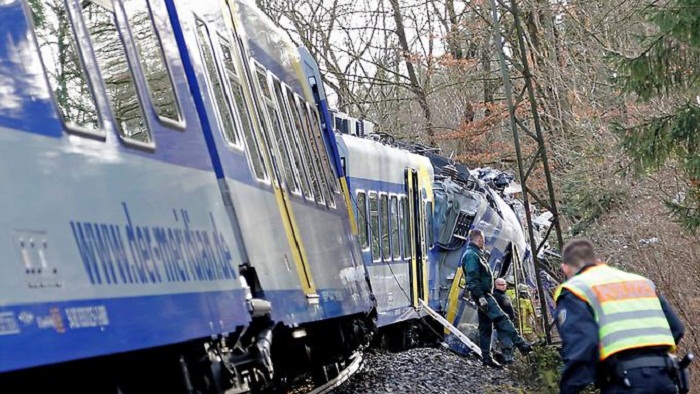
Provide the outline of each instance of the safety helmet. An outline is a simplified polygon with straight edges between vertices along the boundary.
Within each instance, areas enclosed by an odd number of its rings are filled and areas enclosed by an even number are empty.
[[[506,278],[506,280],[507,284],[512,285],[516,284],[515,283],[514,278],[515,277],[511,275]]]
[[[521,293],[529,293],[529,289],[527,285],[525,284],[519,284],[518,287],[518,291]]]

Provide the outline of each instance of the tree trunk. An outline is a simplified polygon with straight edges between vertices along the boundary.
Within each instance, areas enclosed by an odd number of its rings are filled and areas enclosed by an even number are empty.
[[[404,53],[404,57],[411,85],[411,89],[414,93],[423,111],[426,122],[426,127],[429,145],[432,147],[436,146],[431,114],[425,91],[419,82],[412,62],[407,59],[409,52],[409,46],[403,21],[403,17],[399,5],[399,0],[389,0],[393,10],[393,15],[396,26],[396,32],[402,49]]]

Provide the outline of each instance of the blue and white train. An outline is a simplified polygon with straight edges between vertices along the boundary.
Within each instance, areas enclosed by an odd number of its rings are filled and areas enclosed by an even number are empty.
[[[359,238],[364,262],[377,303],[377,323],[380,328],[393,325],[401,331],[411,327],[418,316],[416,310],[419,306],[419,299],[429,301],[430,276],[433,271],[427,257],[432,244],[431,228],[433,208],[433,168],[429,158],[371,140],[345,134],[338,134],[338,146],[348,184],[352,194],[359,232]],[[403,339],[393,329],[385,339]],[[407,321],[410,325],[398,324]]]
[[[181,384],[172,378],[174,370],[191,379],[188,385],[209,391],[255,383],[271,384],[277,368],[291,370],[307,361],[321,365],[357,348],[371,328],[373,306],[344,196],[327,151],[315,102],[302,69],[299,53],[251,2],[193,2],[181,0],[71,1],[56,0],[14,1],[0,3],[0,149],[0,197],[3,258],[0,269],[0,371],[26,385],[70,381],[79,388],[84,374],[94,376],[91,389],[129,391],[133,381],[150,382],[161,391]],[[132,351],[151,349],[135,356]]]
[[[452,324],[478,344],[476,306],[464,294],[464,282],[461,259],[468,243],[467,236],[470,229],[478,228],[484,232],[489,263],[495,275],[528,285],[534,297],[536,285],[534,265],[530,249],[523,230],[523,224],[510,206],[499,193],[464,167],[436,154],[414,152],[387,141],[383,143],[371,138],[358,138],[364,128],[355,126],[366,122],[342,115],[334,116],[335,124],[349,123],[345,130],[351,135],[338,135],[338,145],[348,183],[353,196],[363,256],[373,293],[377,300],[377,325],[384,330],[381,337],[390,347],[401,348],[420,342],[433,340],[438,329],[430,320],[417,324],[424,316],[419,307],[419,299],[441,314]],[[457,352],[468,353],[470,349],[446,331],[448,344]],[[404,212],[410,212],[412,217],[404,216]]]
[[[445,270],[433,256],[434,166],[427,157],[364,138],[334,132],[318,69],[307,50],[296,48],[250,0],[0,0],[0,251],[0,390],[15,386],[28,393],[66,388],[73,392],[108,393],[168,392],[207,393],[242,392],[284,387],[300,372],[312,371],[320,381],[330,379],[352,354],[368,344],[380,327],[415,327],[421,319],[419,299],[442,311],[449,310],[438,290]]]

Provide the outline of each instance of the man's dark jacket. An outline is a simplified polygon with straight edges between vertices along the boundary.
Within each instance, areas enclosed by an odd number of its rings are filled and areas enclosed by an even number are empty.
[[[469,243],[462,260],[462,267],[466,276],[466,287],[472,297],[476,300],[486,294],[491,294],[493,291],[493,276],[490,268],[485,258],[481,249],[473,243]]]
[[[555,312],[557,326],[562,342],[561,355],[564,362],[560,383],[560,394],[571,394],[578,393],[590,384],[596,382],[599,369],[599,355],[600,343],[598,326],[595,319],[593,309],[584,301],[566,289],[563,289],[558,299]],[[684,335],[685,331],[684,325],[678,316],[672,309],[667,301],[662,295],[658,294],[662,309],[668,321],[674,340],[678,343]],[[588,269],[594,265],[587,265],[581,269],[577,275]]]
[[[512,302],[505,292],[496,288],[493,293],[493,296],[500,307],[513,322],[514,320],[514,310],[512,304]]]

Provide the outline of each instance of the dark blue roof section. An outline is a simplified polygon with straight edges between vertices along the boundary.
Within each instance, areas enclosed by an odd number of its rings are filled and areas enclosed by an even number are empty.
[[[434,168],[434,173],[437,175],[443,175],[442,171],[445,166],[451,165],[455,167],[457,171],[457,176],[458,180],[467,183],[469,179],[470,175],[469,168],[465,165],[461,163],[458,163],[444,156],[436,154],[427,153],[426,155],[430,160]]]

